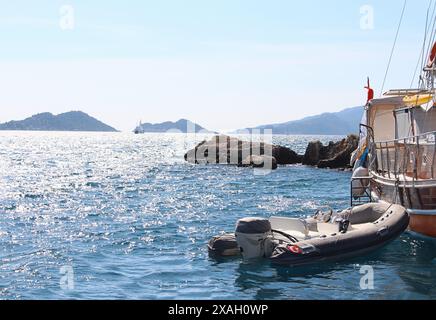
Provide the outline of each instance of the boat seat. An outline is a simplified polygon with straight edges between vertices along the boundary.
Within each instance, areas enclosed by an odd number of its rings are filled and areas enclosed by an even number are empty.
[[[302,238],[307,238],[309,235],[309,230],[307,225],[304,220],[299,219],[295,218],[275,217],[271,217],[269,220],[271,224],[271,226],[273,230],[277,230],[285,232],[289,234],[300,234],[300,237],[297,236],[297,238],[304,237]]]
[[[339,232],[339,228],[338,224],[326,223],[319,223],[317,224],[318,232],[321,235],[329,235],[334,234]]]

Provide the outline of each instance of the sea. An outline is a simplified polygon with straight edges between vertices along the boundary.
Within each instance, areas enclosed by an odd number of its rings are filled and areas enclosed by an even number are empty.
[[[376,252],[355,259],[306,267],[292,268],[273,265],[268,260],[243,261],[239,258],[217,259],[208,255],[207,243],[210,238],[221,233],[233,231],[237,220],[244,217],[306,217],[314,214],[318,208],[329,206],[337,211],[349,207],[350,172],[317,169],[300,165],[281,166],[277,170],[261,174],[253,169],[222,165],[192,165],[184,161],[184,153],[207,136],[174,134],[88,133],[36,132],[6,132],[0,132],[0,299],[231,299],[281,300],[334,299],[436,299],[436,243],[407,233]],[[273,142],[303,153],[308,142],[313,140],[336,141],[342,138],[334,136],[272,136]]]

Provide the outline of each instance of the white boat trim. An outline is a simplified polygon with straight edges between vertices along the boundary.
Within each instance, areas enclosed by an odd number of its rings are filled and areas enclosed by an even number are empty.
[[[407,209],[407,210],[410,215],[415,215],[432,216],[436,216],[436,210],[425,210],[411,209]]]
[[[411,209],[407,209],[407,212],[411,215],[417,215],[432,216],[436,216],[436,210],[427,210]],[[382,200],[377,201],[375,202],[381,203],[390,204],[389,202]]]
[[[415,188],[423,188],[436,187],[436,180],[412,180],[414,179],[406,180],[404,176],[399,176],[399,182],[398,186],[404,188],[402,187]],[[371,174],[373,177],[373,181],[375,181],[382,184],[387,185],[394,187],[397,185],[397,180],[393,178],[389,178],[381,176],[375,172],[371,170]]]

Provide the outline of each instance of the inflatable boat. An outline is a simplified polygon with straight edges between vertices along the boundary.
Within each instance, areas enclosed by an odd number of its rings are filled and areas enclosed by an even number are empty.
[[[208,247],[210,254],[221,256],[232,256],[241,255],[244,259],[267,258],[277,264],[291,266],[299,266],[334,260],[339,260],[363,255],[381,247],[400,236],[408,228],[409,218],[406,208],[398,205],[383,203],[372,203],[363,205],[335,213],[331,209],[327,211],[319,211],[312,217],[305,219],[278,217],[272,217],[270,219],[246,218],[237,221],[235,233],[215,237],[209,241]]]

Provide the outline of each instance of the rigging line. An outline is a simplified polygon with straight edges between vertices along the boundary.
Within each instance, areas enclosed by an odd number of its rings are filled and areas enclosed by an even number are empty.
[[[421,68],[423,70],[425,66],[426,62],[425,57],[425,53],[430,51],[432,45],[433,45],[435,33],[436,31],[435,27],[436,25],[436,2],[435,2],[432,13],[427,30],[427,34],[431,33],[430,34],[428,42],[429,43],[424,45],[427,45],[427,50],[422,53]],[[423,87],[423,81],[424,81],[422,77],[420,77],[419,82],[419,87]],[[432,23],[433,20],[433,25]]]
[[[434,33],[429,44],[430,44],[428,52],[430,53],[431,51],[431,49],[434,43],[435,43],[436,37],[436,18],[435,21],[435,28]]]
[[[421,68],[423,71],[425,64],[425,52],[430,52],[430,46],[431,46],[433,42],[430,38],[434,38],[435,27],[436,17],[436,2],[435,2],[433,7],[433,11],[431,17],[430,21],[429,19],[429,24],[426,30],[427,34],[430,32],[430,35],[428,43],[424,43],[424,52],[422,53]],[[424,85],[424,80],[421,75],[419,78],[418,87],[423,89]],[[427,51],[426,51],[425,47],[427,44]],[[433,22],[433,28],[432,25],[432,20]]]
[[[430,35],[430,39],[427,46],[427,52],[430,52],[431,47],[433,44],[435,39],[436,33],[436,17],[434,14],[431,20],[432,22],[433,20],[433,26],[431,30],[432,30]],[[424,69],[425,62],[423,59],[422,66]],[[436,7],[436,2],[435,4],[435,9]],[[430,24],[431,26],[431,23]]]
[[[433,6],[433,10],[429,20],[428,21],[428,25],[426,30],[426,34],[431,36],[432,32],[431,29],[432,23],[433,21],[433,28],[434,26],[434,19],[436,18],[435,13],[436,15],[436,1]],[[423,52],[422,60],[423,58],[423,63],[422,67],[424,67],[424,61],[425,57]],[[430,7],[433,0],[430,1],[430,5],[428,9],[429,11],[430,9]],[[429,45],[427,45],[427,43],[424,44],[428,46],[427,50],[428,49],[429,49]]]
[[[413,84],[415,81],[416,76],[418,72],[418,69],[422,63],[420,62],[424,60],[422,58],[420,53],[420,58],[419,58],[417,63],[415,69],[411,82],[410,87],[410,89],[412,89],[414,85]],[[423,52],[425,51],[425,47],[423,46],[422,50]],[[418,82],[418,86],[419,88],[419,84]]]
[[[431,52],[430,51],[432,47],[435,42],[436,38],[436,16],[434,16],[433,25],[430,40],[428,43],[427,52]],[[424,87],[424,81],[425,81],[421,76],[419,84],[421,86],[419,87]],[[423,59],[422,63],[422,67],[423,69],[425,65],[425,61]]]
[[[418,60],[412,79],[410,86],[410,88],[413,88],[413,84],[415,80],[416,76],[419,66],[421,63],[421,61],[424,61],[425,53],[425,48],[427,40],[427,36],[429,29],[429,17],[430,11],[433,1],[434,0],[429,0],[429,5],[427,11],[425,28],[424,39],[422,49],[420,54],[420,58],[418,58]],[[432,20],[435,12],[436,7],[436,3],[435,1],[435,6],[433,10],[432,16]]]
[[[435,2],[430,20],[429,19],[429,24],[427,28],[427,34],[430,34],[430,38],[431,39],[434,34],[435,30],[434,31],[435,26],[436,16],[435,17],[436,11],[436,2]],[[428,44],[426,42],[427,47],[427,51],[429,51],[432,44],[430,39]],[[424,69],[424,64],[425,64],[424,60],[424,56],[423,54],[423,59],[422,66]],[[433,23],[433,28],[432,25],[432,21]]]
[[[431,49],[435,42],[436,36],[436,16],[435,14],[433,22],[433,26],[432,37],[428,44],[428,52],[433,49]],[[432,107],[430,110],[426,110],[425,115],[424,113],[424,118],[423,122],[425,127],[427,127],[428,124],[432,122],[433,118],[429,116],[429,113],[434,111]],[[425,64],[425,60],[423,55],[423,70],[424,68]],[[433,90],[433,86],[432,84],[432,88]],[[435,80],[430,80],[433,81]]]
[[[399,24],[397,30],[393,46],[390,56],[387,68],[385,74],[383,82],[380,96],[382,96],[388,73],[389,71],[392,60],[396,45],[399,33],[404,15],[407,4],[407,0],[404,0],[404,3],[401,15]]]
[[[429,29],[430,31],[431,21],[433,21],[433,28],[430,35],[430,39],[427,46],[427,51],[429,54],[432,44],[433,46],[433,42],[431,38],[435,39],[434,38],[435,31],[436,15],[435,11],[436,9],[436,2],[433,9],[433,13],[430,22]],[[423,55],[422,65],[422,69],[424,68],[425,64],[425,56]]]
[[[433,21],[433,26],[429,42],[428,41],[427,52],[430,52],[432,46],[435,40],[436,34],[436,16]],[[423,61],[423,68],[425,64],[425,61]]]

